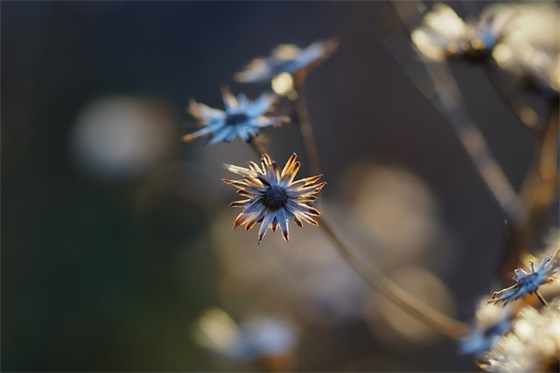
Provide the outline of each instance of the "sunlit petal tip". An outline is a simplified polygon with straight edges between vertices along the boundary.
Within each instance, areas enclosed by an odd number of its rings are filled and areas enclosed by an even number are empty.
[[[247,223],[245,229],[247,231],[251,229],[257,222],[257,221],[258,220],[254,219],[248,222]]]
[[[242,201],[235,201],[230,203],[230,207],[244,207],[248,205],[248,200],[244,200]]]
[[[190,142],[194,140],[197,136],[196,136],[192,134],[185,134],[182,138],[183,141],[186,142]]]

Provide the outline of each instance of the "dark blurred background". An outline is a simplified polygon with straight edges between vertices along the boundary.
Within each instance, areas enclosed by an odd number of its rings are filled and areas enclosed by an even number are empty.
[[[226,176],[222,162],[241,164],[255,157],[243,142],[205,147],[203,140],[183,145],[180,137],[195,126],[183,109],[191,98],[221,109],[220,88],[225,84],[254,98],[264,87],[234,85],[232,78],[251,58],[269,53],[278,43],[293,43],[303,47],[317,40],[338,37],[340,49],[308,77],[306,94],[327,187],[322,194],[325,213],[348,239],[399,281],[399,269],[420,268],[445,295],[444,309],[464,321],[470,320],[479,297],[488,293],[498,274],[507,234],[503,214],[473,168],[447,119],[420,93],[382,42],[379,29],[397,21],[391,7],[383,2],[127,2],[5,2],[1,3],[2,236],[2,371],[251,371],[263,369],[257,362],[224,356],[196,342],[191,330],[208,307],[221,307],[239,324],[256,309],[286,318],[296,326],[292,368],[301,371],[463,371],[473,369],[471,358],[457,355],[455,342],[423,330],[421,339],[398,328],[375,310],[381,300],[356,278],[313,304],[317,289],[302,290],[306,282],[287,283],[280,277],[253,276],[246,270],[231,270],[228,260],[240,260],[249,270],[274,257],[274,268],[298,279],[290,260],[276,260],[279,256],[315,254],[321,259],[337,255],[314,227],[293,228],[294,239],[287,245],[270,232],[259,247],[255,231],[230,230],[236,211],[226,208],[236,195],[219,181]],[[458,65],[453,68],[472,114],[514,186],[518,187],[530,163],[535,139],[514,119],[476,65]],[[266,130],[263,137],[272,156],[282,164],[293,150],[304,155],[293,124]],[[310,264],[297,269],[306,275],[319,271],[313,286],[327,285],[334,267],[347,271],[343,262],[323,267],[307,257]],[[349,290],[357,290],[357,304],[336,296]],[[407,249],[410,242],[419,245],[412,254]],[[465,16],[466,10],[455,4],[458,13]],[[228,240],[236,244],[228,251]]]

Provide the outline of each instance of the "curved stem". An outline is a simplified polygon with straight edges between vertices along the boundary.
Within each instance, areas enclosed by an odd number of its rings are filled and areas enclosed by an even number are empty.
[[[258,155],[260,157],[262,157],[266,152],[263,146],[258,142],[254,136],[250,138],[250,139],[248,142],[249,144]]]
[[[557,198],[559,173],[558,169],[559,101],[553,101],[546,121],[540,134],[535,161],[523,181],[520,194],[527,211],[527,219],[521,224],[512,224],[512,249],[504,270],[509,276],[521,257],[531,249],[534,237],[542,223],[546,213]]]
[[[395,284],[378,269],[359,256],[356,252],[350,249],[340,238],[327,221],[322,219],[320,226],[321,229],[342,257],[365,281],[399,307],[413,317],[435,330],[455,340],[459,339],[469,330],[467,325],[448,316],[422,303]],[[252,137],[249,143],[260,157],[265,152],[263,147]]]
[[[322,218],[321,228],[335,246],[340,254],[350,266],[354,268],[369,284],[411,316],[437,331],[453,339],[458,340],[469,330],[467,325],[448,316],[420,302],[395,284],[388,278],[377,268],[370,264],[364,259],[359,257],[356,252],[352,251],[346,246],[328,223]]]
[[[541,302],[542,304],[546,306],[548,303],[540,293],[537,289],[537,291],[535,291],[535,293],[538,298]]]
[[[539,127],[539,120],[538,116],[534,110],[523,102],[512,90],[507,87],[504,81],[496,70],[494,66],[487,58],[482,65],[482,70],[501,97],[504,102],[518,119],[528,129],[534,133],[538,133]]]
[[[313,176],[321,173],[317,148],[314,138],[313,131],[308,114],[304,88],[306,76],[306,73],[302,71],[294,75],[294,89],[297,93],[297,96],[294,101],[295,108],[296,124],[300,133],[310,172]]]
[[[502,168],[490,151],[489,147],[483,135],[468,112],[456,81],[446,63],[433,63],[426,61],[421,65],[403,63],[405,70],[411,79],[426,98],[435,105],[437,109],[447,116],[478,173],[486,186],[510,221],[516,224],[525,221],[527,213],[521,200]],[[402,23],[408,39],[411,34],[413,25],[417,20],[418,13],[415,2],[406,2],[392,1],[391,3]],[[394,33],[385,37],[385,42],[397,59],[404,62],[401,46],[394,42]],[[429,89],[425,88],[427,80],[431,84]],[[406,57],[411,60],[408,55]]]

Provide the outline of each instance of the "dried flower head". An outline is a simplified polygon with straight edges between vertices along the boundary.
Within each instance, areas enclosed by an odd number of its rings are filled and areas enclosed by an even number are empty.
[[[557,268],[560,262],[559,252],[558,251],[551,256],[544,258],[536,270],[533,262],[530,262],[529,273],[520,268],[514,270],[515,274],[513,278],[516,284],[507,288],[493,293],[492,298],[489,302],[496,303],[503,302],[504,304],[525,296],[532,293],[536,292],[539,286],[550,281],[553,273]]]
[[[534,2],[521,5],[508,4],[505,8],[513,8],[516,12],[515,21],[507,36],[493,51],[493,57],[500,67],[510,72],[524,83],[537,88],[550,95],[557,95],[560,90],[560,35],[557,30],[560,22],[560,8],[556,2]]]
[[[249,100],[244,94],[238,94],[237,99],[227,88],[223,88],[222,94],[225,107],[225,111],[217,109],[211,108],[207,105],[191,101],[188,108],[188,112],[200,122],[204,127],[193,133],[184,136],[182,140],[189,142],[196,138],[206,135],[210,135],[209,144],[213,144],[222,141],[230,143],[236,136],[247,142],[254,136],[256,136],[262,128],[270,126],[277,126],[288,119],[284,117],[273,117],[264,115],[270,108],[278,97],[271,93],[265,93],[253,101]]]
[[[518,46],[513,48],[507,44],[502,44],[493,53],[495,59],[502,68],[512,74],[522,82],[522,84],[533,87],[549,95],[557,95],[560,91],[560,56],[557,51],[549,50],[551,49],[537,47],[527,44],[523,47]]]
[[[485,301],[481,301],[477,310],[474,325],[470,331],[460,340],[459,351],[464,354],[471,354],[475,356],[480,356],[487,351],[506,333],[511,329],[511,320],[516,309],[510,306],[506,307],[499,307],[493,304],[489,304]]]
[[[296,333],[293,326],[285,320],[276,317],[255,315],[249,316],[246,321],[239,325],[224,310],[217,308],[210,308],[205,311],[196,322],[192,330],[193,337],[197,343],[215,352],[237,360],[251,360],[266,357],[278,356],[284,354],[289,353],[296,341]]]
[[[286,73],[293,74],[300,70],[309,68],[313,65],[329,57],[336,49],[338,45],[337,41],[332,39],[325,41],[318,41],[310,45],[306,48],[302,49],[292,44],[284,44],[277,46],[269,57],[263,58],[257,58],[251,61],[244,70],[235,74],[234,79],[239,82],[244,83],[253,83],[269,81],[280,73]]]
[[[319,211],[308,204],[316,199],[316,194],[325,186],[325,182],[317,183],[323,175],[318,175],[294,181],[296,175],[301,166],[296,154],[292,154],[281,172],[278,166],[268,155],[264,154],[261,159],[261,166],[254,162],[248,162],[249,168],[245,168],[232,165],[224,165],[228,171],[243,176],[242,180],[233,180],[223,179],[224,182],[237,188],[239,194],[248,199],[232,202],[230,206],[243,208],[242,212],[237,216],[234,222],[234,228],[246,224],[246,230],[251,229],[257,222],[262,222],[258,236],[259,244],[269,227],[275,232],[279,225],[285,240],[289,242],[288,219],[292,220],[301,227],[303,221],[316,226],[319,224],[312,218],[321,216]]]
[[[560,361],[560,298],[558,298],[539,310],[529,306],[522,307],[513,324],[511,333],[500,339],[481,361],[480,366],[483,370],[495,372],[557,372]]]
[[[412,32],[411,36],[414,44],[420,53],[429,60],[442,61],[450,57],[463,57],[474,60],[488,57],[492,49],[504,36],[513,16],[512,12],[488,15],[483,14],[478,22],[472,21],[465,22],[448,6],[438,2],[425,17],[421,26]]]

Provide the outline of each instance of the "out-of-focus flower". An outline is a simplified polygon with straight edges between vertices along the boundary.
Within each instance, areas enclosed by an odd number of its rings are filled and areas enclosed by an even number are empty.
[[[77,119],[70,138],[70,147],[79,167],[84,171],[98,180],[116,182],[146,174],[160,164],[174,152],[174,144],[176,120],[166,106],[151,100],[122,96],[115,96],[105,98],[89,103],[81,112]]]
[[[238,94],[237,98],[227,89],[224,88],[222,94],[225,107],[225,111],[212,108],[204,104],[193,101],[189,103],[188,112],[200,122],[204,127],[194,132],[183,137],[184,141],[189,142],[196,138],[206,135],[210,135],[209,144],[214,144],[222,141],[230,143],[236,136],[247,142],[254,136],[256,136],[262,128],[270,126],[278,126],[284,121],[289,120],[284,117],[273,117],[264,115],[271,107],[278,97],[271,93],[265,93],[253,101],[249,100],[244,94]]]
[[[460,56],[473,60],[487,57],[496,44],[500,42],[509,28],[510,22],[513,16],[511,12],[498,15],[487,16],[483,14],[478,22],[474,21],[465,22],[448,6],[438,2],[425,17],[421,26],[412,32],[411,36],[414,44],[421,54],[430,60],[437,61],[442,61],[447,58]]]
[[[513,323],[512,332],[498,341],[481,362],[480,367],[486,371],[499,372],[542,372],[553,371],[557,372],[560,361],[560,299],[557,298],[539,311],[530,306],[526,306],[521,309]]]
[[[289,353],[296,341],[295,329],[284,320],[270,317],[258,316],[252,316],[239,326],[225,311],[217,308],[212,308],[205,311],[195,324],[192,333],[195,340],[201,345],[225,356],[239,360],[251,360],[256,358],[277,356]]]
[[[515,311],[513,307],[499,307],[493,304],[490,304],[485,301],[481,301],[475,317],[475,325],[468,334],[467,334],[460,340],[459,351],[464,354],[471,354],[476,356],[480,356],[491,348],[504,334],[510,330],[512,315]]]
[[[560,8],[555,2],[538,2],[533,4],[517,5],[513,8],[516,12],[515,20],[507,36],[493,51],[493,57],[500,67],[508,71],[521,80],[549,94],[558,94],[560,87],[560,34],[557,29],[560,22]],[[515,5],[501,5],[507,9],[511,8]]]
[[[288,219],[292,220],[301,227],[303,221],[318,226],[318,222],[312,218],[321,216],[320,212],[308,204],[317,199],[316,195],[324,186],[326,182],[316,183],[323,175],[318,175],[293,181],[301,165],[297,158],[296,154],[292,154],[281,172],[278,165],[268,155],[264,154],[261,159],[261,168],[256,162],[248,162],[250,168],[244,168],[232,165],[224,165],[228,171],[243,176],[242,180],[233,180],[223,179],[224,182],[238,188],[238,193],[249,199],[232,202],[230,206],[244,208],[234,221],[234,228],[240,225],[246,225],[246,230],[250,229],[258,222],[262,222],[257,239],[260,242],[269,227],[275,232],[279,225],[285,240],[289,242]]]
[[[539,286],[550,281],[551,281],[551,276],[558,267],[560,263],[559,250],[555,254],[542,260],[537,269],[535,269],[534,263],[530,262],[529,273],[520,268],[515,269],[515,274],[513,278],[516,284],[500,291],[494,292],[490,301],[491,302],[496,303],[503,302],[504,304],[525,296],[532,293],[536,292]]]
[[[239,82],[244,83],[254,83],[270,81],[276,76],[282,73],[286,73],[293,74],[303,69],[308,69],[317,63],[327,58],[336,50],[338,43],[335,39],[331,39],[324,41],[318,41],[303,49],[291,44],[283,44],[278,46],[272,51],[271,56],[264,58],[257,58],[251,61],[244,70],[235,74],[234,79]]]
[[[523,48],[519,47],[513,48],[507,45],[500,45],[494,52],[494,58],[500,66],[511,73],[518,78],[525,84],[532,86],[548,94],[557,95],[560,90],[560,56],[557,51],[537,47],[527,44]]]

